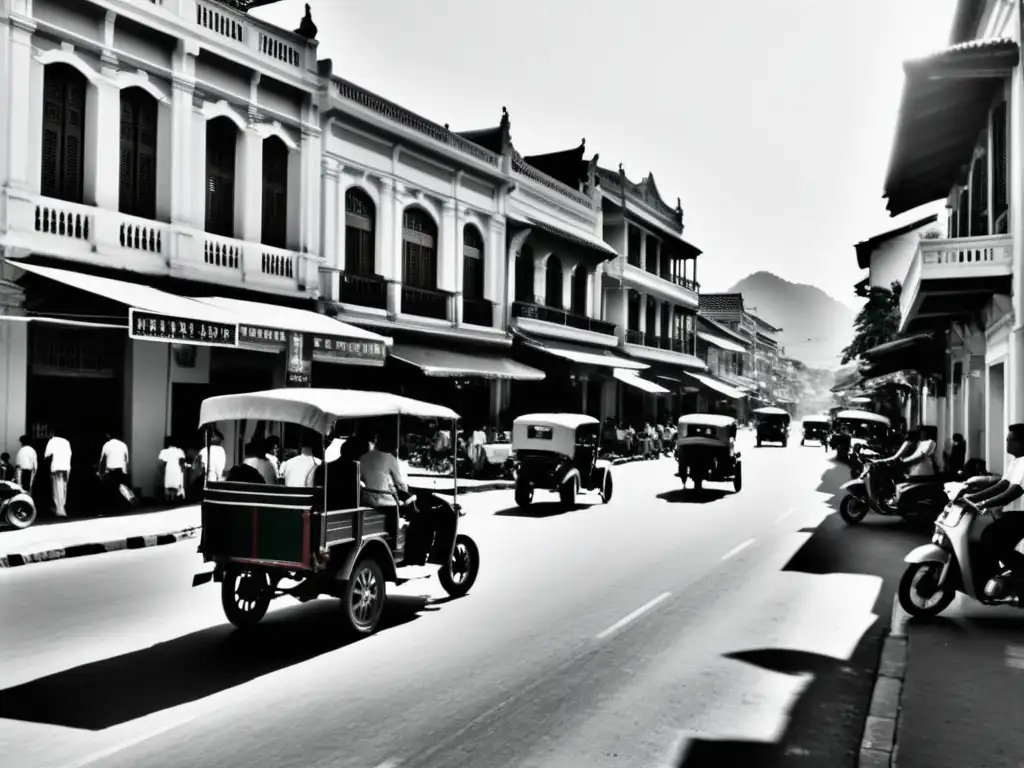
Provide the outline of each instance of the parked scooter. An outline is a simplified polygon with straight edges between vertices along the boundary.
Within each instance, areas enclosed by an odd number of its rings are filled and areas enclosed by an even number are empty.
[[[952,482],[945,484],[949,502],[935,523],[935,532],[932,543],[915,548],[904,559],[909,564],[899,583],[898,597],[901,607],[913,617],[935,617],[949,606],[958,592],[984,605],[1007,605],[1022,607],[1018,596],[1006,598],[1000,594],[987,594],[986,584],[1003,570],[999,563],[986,552],[979,541],[980,534],[992,519],[963,497],[966,492],[974,490],[974,478],[967,482]],[[976,478],[981,482],[990,478]]]
[[[947,502],[940,475],[934,480],[923,480],[916,482],[900,482],[904,476],[888,461],[870,457],[862,451],[861,456],[865,464],[859,478],[851,480],[840,487],[846,494],[841,503],[839,511],[842,518],[848,525],[856,525],[863,521],[868,512],[886,516],[898,516],[910,522],[932,524]]]
[[[14,481],[0,480],[0,527],[10,527],[18,529],[23,529],[32,525],[36,519],[37,513],[35,503],[31,495],[23,489],[21,485]]]

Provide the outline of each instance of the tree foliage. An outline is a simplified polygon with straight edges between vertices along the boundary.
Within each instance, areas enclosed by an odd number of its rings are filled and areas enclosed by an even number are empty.
[[[892,340],[897,336],[901,319],[900,309],[901,283],[897,281],[892,283],[890,288],[872,286],[867,288],[858,294],[865,297],[865,303],[854,320],[854,336],[851,342],[843,351],[842,364],[847,364],[863,355],[865,351]]]

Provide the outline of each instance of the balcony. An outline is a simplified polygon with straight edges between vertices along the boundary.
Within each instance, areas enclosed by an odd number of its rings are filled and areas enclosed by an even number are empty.
[[[981,310],[995,294],[1009,294],[1012,289],[1012,235],[997,235],[952,239],[921,239],[903,284],[900,302],[901,318],[901,333],[929,330]]]
[[[314,293],[316,256],[220,236],[164,222],[145,219],[110,210],[12,191],[6,198],[7,230],[0,238],[1,245],[63,258],[69,261],[114,269],[124,269],[152,275],[174,275],[228,286],[243,287],[280,294]]]
[[[692,341],[688,343],[685,339],[661,336],[654,333],[647,333],[634,329],[630,329],[625,332],[625,350],[632,356],[647,361],[680,366],[693,369],[706,370],[706,364],[692,353]]]
[[[448,319],[448,309],[451,296],[447,293],[434,289],[406,286],[401,287],[401,313],[441,320]]]
[[[323,299],[356,306],[384,310],[387,306],[387,284],[383,277],[376,275],[359,275],[332,268],[320,267],[320,294]]]
[[[494,321],[494,304],[488,300],[476,298],[469,298],[463,297],[463,308],[462,323],[488,327],[493,327]]]
[[[588,343],[609,347],[617,347],[616,326],[609,322],[576,314],[559,309],[521,301],[515,301],[512,306],[512,316],[515,327],[540,335],[555,338]]]
[[[620,255],[609,263],[606,273],[608,277],[618,280],[627,287],[662,301],[695,311],[699,303],[699,284],[695,281],[680,277],[676,278],[647,271],[627,260],[625,256]]]

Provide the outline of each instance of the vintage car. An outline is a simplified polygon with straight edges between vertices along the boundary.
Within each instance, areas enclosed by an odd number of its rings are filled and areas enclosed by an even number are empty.
[[[525,507],[533,501],[535,491],[539,489],[558,492],[562,504],[569,509],[575,507],[577,494],[584,490],[597,492],[605,504],[612,499],[614,486],[610,462],[598,459],[601,430],[599,420],[586,415],[565,413],[541,413],[521,416],[513,421],[512,448],[515,463],[515,501],[518,506]]]
[[[820,445],[827,447],[827,441],[829,432],[830,418],[828,415],[815,415],[806,417],[802,421],[802,429],[801,446],[805,445],[808,440],[818,441]]]
[[[386,582],[403,583],[398,570],[404,566],[437,565],[440,584],[453,598],[465,595],[475,582],[479,565],[479,551],[472,539],[458,531],[461,509],[426,490],[415,492],[415,510],[407,504],[372,508],[362,504],[358,462],[343,457],[322,466],[311,475],[311,487],[290,487],[250,481],[206,481],[201,509],[202,531],[199,550],[205,562],[214,564],[213,571],[195,575],[193,587],[211,581],[221,582],[222,607],[228,620],[238,628],[247,628],[262,620],[272,599],[285,594],[304,602],[324,594],[341,599],[346,623],[354,635],[365,635],[376,631],[386,600]],[[243,434],[247,423],[296,424],[323,435],[325,450],[328,436],[340,437],[337,424],[368,418],[395,417],[396,434],[400,434],[403,415],[431,420],[451,420],[453,433],[458,415],[448,408],[385,393],[309,388],[292,388],[207,398],[201,405],[200,428],[233,421]],[[281,588],[282,580],[297,582],[296,586]]]
[[[753,413],[756,423],[756,438],[758,448],[765,442],[779,442],[785,448],[788,444],[788,439],[791,417],[788,412],[778,407],[769,406],[755,409]]]
[[[741,455],[736,449],[737,421],[730,416],[707,414],[687,414],[678,419],[678,429],[676,455],[678,470],[677,475],[685,487],[687,479],[691,477],[695,490],[700,491],[706,481],[719,482],[732,482],[735,491],[739,492],[742,487],[742,468]]]
[[[880,450],[889,437],[891,422],[887,417],[867,411],[846,409],[837,411],[833,414],[830,430],[829,447],[836,451],[837,458],[846,461],[852,453],[866,447],[876,451]]]
[[[0,528],[7,527],[22,529],[30,527],[36,521],[37,513],[35,503],[31,495],[15,481],[0,480]]]

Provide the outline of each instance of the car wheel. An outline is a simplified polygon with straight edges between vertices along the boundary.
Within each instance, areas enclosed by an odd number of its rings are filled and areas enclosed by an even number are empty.
[[[520,507],[525,507],[530,505],[533,499],[534,493],[533,487],[527,483],[517,483],[515,487],[515,504]]]
[[[269,574],[261,570],[232,570],[225,574],[221,587],[222,608],[228,621],[239,629],[247,629],[257,624],[265,615],[273,596]]]
[[[474,541],[469,537],[460,533],[456,538],[452,556],[447,565],[443,566],[438,573],[441,585],[451,597],[456,598],[465,596],[475,583],[479,569],[479,551]]]
[[[575,508],[576,494],[576,478],[571,478],[562,484],[559,490],[560,501],[565,508],[570,509]]]
[[[610,502],[613,496],[614,488],[614,483],[612,473],[610,468],[605,470],[604,476],[603,487],[601,494],[603,503],[607,504]]]
[[[375,631],[382,615],[386,597],[386,586],[381,568],[372,557],[364,557],[354,567],[350,577],[344,584],[342,592],[342,608],[349,628],[355,635],[370,635]]]
[[[735,492],[740,492],[742,488],[742,466],[738,463],[735,468],[733,482]]]
[[[30,527],[36,519],[37,513],[35,505],[28,501],[23,499],[21,500],[14,500],[10,502],[4,511],[4,522],[9,526],[16,529],[24,529]]]

